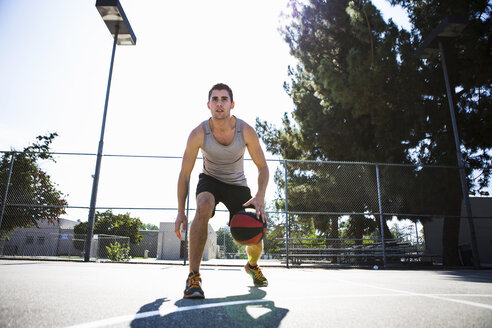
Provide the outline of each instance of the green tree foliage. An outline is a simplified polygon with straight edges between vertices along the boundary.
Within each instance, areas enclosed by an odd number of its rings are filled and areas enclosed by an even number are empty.
[[[242,247],[237,243],[234,240],[231,234],[229,229],[225,227],[223,227],[218,230],[216,234],[217,238],[217,245],[221,247],[227,255],[228,254],[236,254],[244,251],[244,247]]]
[[[285,218],[283,214],[276,214],[270,213],[267,217],[267,231],[263,239],[264,246],[263,249],[263,253],[271,255],[282,254],[284,253],[285,243]],[[267,211],[273,211],[274,209],[271,204],[267,204]]]
[[[123,214],[113,214],[111,210],[108,210],[104,212],[96,212],[94,227],[94,234],[101,234],[121,236],[125,236],[130,238],[130,243],[135,244],[139,244],[143,237],[139,234],[142,224],[139,218],[132,218],[129,213]],[[79,222],[74,228],[74,234],[79,235],[83,235],[87,234],[88,228],[88,222]]]
[[[400,30],[391,22],[387,25],[375,7],[368,1],[313,1],[309,2],[291,1],[292,14],[283,30],[284,37],[291,49],[291,54],[300,61],[296,69],[290,69],[291,81],[284,87],[296,105],[292,114],[295,124],[285,114],[282,127],[277,129],[266,122],[257,121],[257,129],[269,151],[289,159],[391,162],[401,163],[406,161],[405,144],[401,141],[406,139],[406,126],[414,114],[412,105],[415,101],[410,95],[394,91],[406,88],[407,76],[401,73],[408,70],[409,63],[416,62],[409,45],[410,34]],[[289,210],[298,211],[347,212],[378,212],[374,196],[374,185],[375,171],[363,166],[328,165],[317,163],[308,164],[291,162],[288,167]],[[307,224],[314,218],[315,227],[327,237],[338,238],[338,217],[318,216],[303,216],[302,220]],[[362,216],[353,216],[356,237],[361,239],[364,228]],[[283,177],[277,175],[277,183],[283,188]],[[389,238],[389,230],[385,225],[384,230]]]
[[[292,82],[285,87],[295,104],[293,116],[300,129],[292,128],[286,116],[284,122],[285,137],[290,137],[299,150],[292,158],[321,159],[401,163],[406,161],[405,144],[393,140],[405,141],[408,137],[407,125],[414,115],[413,106],[417,98],[413,92],[394,92],[412,88],[408,84],[417,73],[413,71],[416,62],[410,42],[410,33],[399,30],[393,22],[386,24],[375,7],[368,1],[313,1],[306,5],[301,2],[292,1],[292,19],[283,31],[292,53],[300,62],[296,70],[291,69]]]
[[[59,222],[60,216],[66,213],[65,208],[67,205],[64,194],[57,189],[57,185],[53,182],[48,174],[40,168],[39,161],[44,160],[56,161],[49,152],[49,148],[57,133],[51,133],[45,136],[37,136],[38,141],[27,147],[21,152],[8,152],[3,154],[0,163],[0,199],[3,200],[10,168],[12,157],[14,160],[7,197],[6,206],[0,230],[0,235],[5,235],[17,228],[37,227],[40,220],[45,220],[52,224]]]
[[[144,225],[143,223],[140,229],[143,230],[159,230],[159,227],[153,224],[149,223],[145,223]]]

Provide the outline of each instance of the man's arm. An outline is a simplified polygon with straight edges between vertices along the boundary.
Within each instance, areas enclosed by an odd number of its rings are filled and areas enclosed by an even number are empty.
[[[269,177],[269,171],[263,151],[259,142],[259,139],[255,131],[252,127],[245,123],[243,133],[246,145],[249,153],[258,170],[258,189],[255,196],[243,205],[244,206],[253,205],[256,210],[257,217],[266,222],[265,203],[265,195]]]
[[[178,208],[178,213],[175,222],[175,233],[179,240],[181,237],[181,231],[186,231],[187,219],[185,212],[185,207],[186,199],[188,194],[190,177],[192,171],[198,154],[199,149],[202,145],[203,141],[203,130],[201,126],[199,126],[192,131],[188,139],[185,151],[183,156],[181,170],[179,175],[177,188]]]

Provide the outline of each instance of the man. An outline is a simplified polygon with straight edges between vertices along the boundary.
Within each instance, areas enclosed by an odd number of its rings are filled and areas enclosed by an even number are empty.
[[[208,234],[208,223],[210,218],[214,216],[216,206],[220,201],[227,207],[230,213],[230,219],[237,212],[245,207],[255,207],[257,218],[266,223],[264,203],[265,193],[269,177],[269,170],[255,130],[243,121],[230,114],[235,105],[232,91],[226,84],[216,84],[210,89],[207,105],[211,113],[211,117],[192,130],[188,139],[178,180],[178,213],[175,223],[175,234],[181,240],[181,231],[186,231],[187,218],[185,214],[185,203],[188,191],[190,178],[199,150],[202,150],[204,167],[199,179],[196,191],[196,214],[190,228],[189,237],[189,266],[190,270],[184,293],[184,298],[204,298],[199,270]],[[255,286],[267,286],[268,282],[257,263],[263,249],[263,241],[255,245],[247,247],[248,261],[245,266],[246,272],[252,276]],[[258,169],[258,190],[253,198],[246,182],[243,167],[245,147]]]

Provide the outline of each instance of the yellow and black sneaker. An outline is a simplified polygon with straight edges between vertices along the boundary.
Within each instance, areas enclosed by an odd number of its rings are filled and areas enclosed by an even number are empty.
[[[255,286],[258,287],[264,287],[268,286],[268,281],[264,276],[259,266],[258,265],[252,266],[250,266],[249,261],[245,266],[245,270],[252,278]]]
[[[201,286],[202,281],[200,277],[200,273],[198,272],[190,272],[186,282],[186,288],[184,292],[184,298],[197,299],[202,299],[205,297],[202,289]]]

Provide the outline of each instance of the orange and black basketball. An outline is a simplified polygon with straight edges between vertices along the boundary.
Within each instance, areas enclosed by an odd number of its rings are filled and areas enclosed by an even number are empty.
[[[267,230],[266,223],[263,223],[262,220],[257,218],[255,211],[249,211],[241,210],[233,216],[230,222],[230,230],[233,237],[239,244],[246,245],[255,245],[261,241],[265,234]]]

